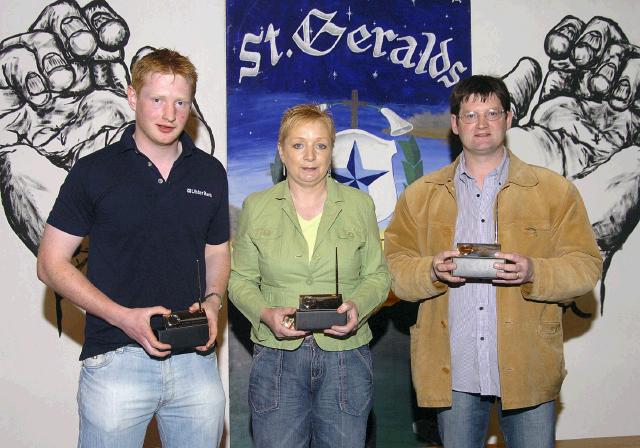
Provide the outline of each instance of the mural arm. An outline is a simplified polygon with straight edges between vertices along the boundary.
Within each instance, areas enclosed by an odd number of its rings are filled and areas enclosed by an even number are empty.
[[[504,78],[513,98],[512,112],[518,124],[509,135],[511,145],[517,155],[532,160],[537,158],[547,166],[571,179],[586,177],[598,166],[608,161],[612,155],[637,143],[640,126],[638,87],[640,83],[640,48],[630,43],[616,23],[606,18],[595,17],[586,24],[574,17],[568,15],[546,35],[545,49],[550,58],[547,72],[543,81],[540,63],[530,58],[522,58]],[[528,138],[527,143],[538,141],[541,145],[518,144],[521,138]],[[540,91],[537,103],[533,104],[534,94]],[[530,111],[529,122],[524,122]]]
[[[640,195],[640,174],[638,141],[640,137],[640,48],[629,41],[617,23],[605,17],[594,17],[586,23],[573,16],[565,16],[545,37],[545,50],[549,58],[548,69],[543,81],[541,65],[531,58],[524,58],[503,78],[514,98],[512,109],[517,125],[508,132],[508,145],[518,157],[529,163],[548,167],[573,181],[587,201],[587,210],[601,251],[605,257],[600,300],[604,305],[604,280],[613,255],[619,250],[640,221],[637,199]],[[540,91],[536,102],[533,96]]]
[[[5,213],[12,229],[32,253],[36,254],[46,218],[58,189],[71,166],[80,158],[104,147],[116,140],[122,131],[134,118],[126,100],[125,90],[130,81],[130,75],[124,60],[124,51],[130,37],[129,24],[103,0],[92,1],[81,8],[76,1],[61,0],[46,6],[25,32],[7,37],[0,43],[0,169],[0,192]],[[188,132],[203,149],[213,149],[213,135],[195,100],[192,117],[187,126]],[[133,61],[150,51],[150,47],[144,47],[134,56]]]

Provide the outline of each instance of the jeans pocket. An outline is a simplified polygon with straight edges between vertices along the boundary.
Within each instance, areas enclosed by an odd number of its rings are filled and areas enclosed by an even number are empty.
[[[346,350],[339,353],[339,363],[338,372],[340,380],[339,399],[339,404],[341,411],[354,416],[360,416],[369,411],[372,402],[373,386],[373,379],[371,353],[368,345],[351,350]]]
[[[106,353],[101,354],[91,357],[85,358],[82,362],[82,367],[89,369],[98,369],[109,365],[114,358],[116,351],[114,350]]]
[[[281,350],[265,347],[255,344],[249,383],[249,401],[253,411],[259,414],[263,414],[274,410],[278,408],[279,404],[282,370],[283,354]]]

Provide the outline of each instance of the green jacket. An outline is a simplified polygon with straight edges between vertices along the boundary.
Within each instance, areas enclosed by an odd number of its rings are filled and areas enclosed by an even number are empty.
[[[533,406],[557,398],[565,373],[563,350],[562,309],[559,305],[569,303],[593,289],[601,274],[602,261],[582,199],[572,183],[548,169],[526,164],[510,153],[508,180],[497,195],[499,240],[504,252],[515,252],[531,257],[534,269],[534,282],[519,286],[496,286],[498,362],[503,408],[509,409]],[[451,405],[451,361],[448,322],[448,286],[430,278],[433,255],[453,248],[457,210],[454,177],[456,162],[419,179],[406,189],[398,201],[393,219],[385,232],[385,251],[393,279],[393,291],[402,300],[421,301],[416,323],[411,329],[411,352],[412,374],[419,407],[446,407]]]
[[[360,321],[358,329],[347,338],[341,339],[318,333],[313,334],[317,343],[323,350],[332,351],[353,349],[368,343],[372,336],[366,320],[387,297],[390,285],[390,278],[384,258],[372,198],[353,188],[344,186],[329,178],[327,182],[328,191],[312,257],[309,262],[307,244],[301,230],[286,180],[266,190],[252,194],[245,199],[233,245],[232,269],[229,286],[230,299],[252,324],[251,341],[268,347],[291,350],[301,345],[303,339],[277,340],[268,326],[260,321],[260,311],[266,307],[298,306],[300,293],[335,293],[335,248],[338,247],[339,265],[339,288],[344,300],[351,300],[357,305]]]

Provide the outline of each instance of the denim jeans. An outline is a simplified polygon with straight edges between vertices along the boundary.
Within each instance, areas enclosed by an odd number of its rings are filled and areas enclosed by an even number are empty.
[[[137,448],[142,446],[148,424],[155,414],[163,448],[191,447],[219,447],[223,429],[225,398],[219,374],[215,352],[205,356],[195,353],[173,355],[166,359],[151,358],[142,348],[135,346],[126,346],[113,351],[83,360],[78,391],[78,400],[80,423],[78,446],[82,448],[102,448],[106,447]]]
[[[556,420],[555,401],[550,401],[533,407],[503,411],[500,399],[468,393],[452,391],[452,407],[438,410],[438,422],[441,439],[445,448],[484,448],[491,409],[495,401],[497,407],[499,424],[504,437],[507,448],[555,448],[555,426]]]
[[[249,401],[252,419],[253,440],[256,448],[296,448],[309,447],[311,442],[314,448],[340,448],[363,447],[365,443],[367,420],[372,404],[373,387],[371,354],[367,345],[351,350],[333,352],[320,350],[312,337],[308,337],[298,349],[291,351],[276,349],[255,345],[249,385]]]

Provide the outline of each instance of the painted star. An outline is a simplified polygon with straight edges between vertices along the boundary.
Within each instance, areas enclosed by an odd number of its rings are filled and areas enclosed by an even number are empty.
[[[368,186],[380,177],[387,173],[389,171],[378,171],[365,169],[362,165],[359,148],[355,140],[353,145],[346,168],[336,168],[333,172],[333,177],[341,183],[348,185],[368,193]]]

